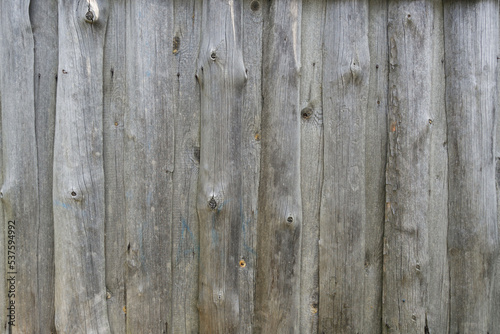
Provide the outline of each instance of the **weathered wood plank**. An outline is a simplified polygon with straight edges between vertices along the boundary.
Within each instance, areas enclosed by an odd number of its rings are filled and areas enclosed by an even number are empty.
[[[258,255],[256,282],[255,331],[266,333],[299,332],[300,277],[302,209],[300,183],[300,111],[299,101],[301,45],[301,22],[302,0],[293,0],[285,2],[271,2],[264,18],[262,87],[263,103],[261,130],[261,168],[259,192],[258,239]]]
[[[104,60],[103,69],[104,91],[103,109],[104,114],[103,125],[104,178],[105,184],[105,218],[106,294],[108,319],[112,333],[126,333],[126,314],[123,309],[126,305],[126,257],[127,247],[125,207],[125,182],[124,167],[126,160],[124,153],[124,113],[128,106],[126,71],[126,33],[126,13],[125,0],[112,1],[109,11],[109,16],[104,45]]]
[[[446,303],[447,271],[445,251],[446,237],[445,223],[447,219],[446,200],[446,151],[443,147],[445,124],[442,83],[436,79],[443,78],[442,68],[439,64],[442,54],[441,33],[442,22],[434,19],[436,1],[425,1],[405,2],[389,1],[388,35],[389,41],[389,141],[386,177],[386,209],[384,243],[383,333],[429,332],[429,316],[433,325],[432,331],[446,332],[446,317],[442,314],[436,314],[437,310],[447,311]],[[431,291],[442,298],[430,295]]]
[[[239,248],[241,236],[242,194],[242,118],[241,113],[242,91],[246,81],[245,67],[242,55],[242,7],[240,2],[219,1],[203,2],[203,11],[201,39],[197,76],[201,92],[200,165],[198,185],[197,208],[200,226],[200,256],[199,291],[200,333],[226,333],[237,332],[240,324],[239,317],[239,286],[238,270],[243,269],[239,265]]]
[[[55,326],[54,281],[55,272],[54,255],[54,230],[52,193],[53,177],[53,159],[57,80],[58,56],[58,20],[53,16],[57,11],[57,0],[44,1],[36,0],[31,0],[29,8],[30,18],[34,40],[34,93],[36,141],[38,172],[38,190],[40,222],[37,231],[37,272],[38,270],[36,305],[34,309],[38,314],[38,323],[35,323],[33,328],[26,328],[27,332],[46,333],[52,333],[56,331]]]
[[[369,0],[369,15],[368,38],[370,57],[369,69],[370,73],[370,82],[368,94],[367,109],[365,116],[365,171],[366,223],[365,227],[364,284],[365,289],[363,307],[363,314],[365,325],[364,332],[376,334],[382,332],[382,285],[383,243],[385,191],[385,169],[387,153],[387,107],[388,75],[387,30],[387,1],[381,0]]]
[[[301,121],[301,145],[300,170],[303,222],[302,226],[301,265],[301,282],[300,333],[316,333],[318,328],[319,286],[319,236],[321,191],[323,176],[323,120],[322,87],[323,25],[325,19],[326,1],[305,0],[302,6],[301,41],[301,70],[300,93]]]
[[[107,18],[107,5],[106,1],[90,2],[91,10],[94,14],[92,23],[86,22],[86,17],[89,10],[87,2],[60,0],[59,5],[59,59],[54,150],[53,198],[54,212],[55,254],[55,286],[56,328],[58,332],[70,332],[74,333],[95,332],[103,333],[110,332],[106,306],[104,238],[105,209],[104,204],[103,142],[102,134],[103,128],[103,82],[102,78],[103,58],[103,47]]]
[[[320,263],[319,267],[320,287],[319,330],[323,332],[348,333],[355,332],[367,332],[363,314],[365,289],[364,278],[366,209],[365,198],[365,141],[363,137],[364,132],[370,74],[370,60],[368,38],[368,1],[338,1],[327,4],[324,33],[323,89],[324,153],[324,177],[322,191],[320,221]]]
[[[124,168],[125,180],[125,195],[127,239],[126,310],[127,331],[131,333],[163,333],[167,331],[168,323],[171,318],[171,290],[172,286],[171,265],[172,188],[172,173],[174,166],[174,129],[173,114],[174,110],[172,96],[174,88],[173,74],[175,70],[175,59],[172,53],[173,3],[161,1],[139,1],[131,0],[126,3],[127,18],[126,29],[126,71],[128,106],[124,114],[124,154],[126,161]]]
[[[248,79],[242,93],[241,127],[242,176],[241,215],[239,220],[241,232],[239,248],[239,259],[240,263],[239,278],[239,292],[240,322],[238,333],[253,333],[253,323],[255,292],[255,279],[257,259],[257,233],[258,197],[260,170],[260,130],[262,103],[261,81],[262,71],[262,52],[255,52],[262,49],[262,31],[264,6],[261,2],[252,0],[244,0],[242,11],[242,50]]]
[[[199,134],[200,124],[200,96],[195,76],[200,36],[199,32],[201,28],[201,0],[188,1],[182,0],[175,0],[174,5],[174,34],[172,38],[172,48],[170,52],[175,55],[177,70],[172,80],[176,82],[174,96],[175,118],[175,162],[173,174],[172,243],[172,317],[169,327],[168,333],[199,333],[199,319],[197,306],[198,298],[198,269],[200,256],[199,237],[199,227],[196,206],[198,173],[200,154]]]
[[[469,2],[445,1],[445,40],[446,106],[448,133],[449,180],[449,221],[447,241],[450,272],[450,297],[449,332],[454,333],[493,333],[499,329],[492,326],[492,318],[498,318],[498,309],[495,314],[492,288],[495,281],[495,267],[499,254],[499,244],[495,182],[495,121],[498,116],[498,84],[499,6],[497,1]]]
[[[0,187],[0,220],[1,224],[0,233],[0,240],[2,240],[2,245],[0,248],[0,255],[2,260],[5,259],[5,255],[7,250],[8,242],[6,237],[8,229],[8,222],[6,223],[4,216],[3,187],[4,182],[4,173],[5,165],[3,157],[3,135],[0,134],[0,184],[2,187]],[[0,309],[5,310],[7,309],[7,299],[6,270],[7,261],[1,260],[0,263],[0,280],[3,282],[0,289]],[[2,312],[0,315],[0,327],[7,333],[7,312]],[[2,89],[1,78],[0,80],[0,127],[3,133],[2,120]],[[2,26],[0,23],[0,34],[4,33]],[[0,48],[0,62],[3,51]],[[2,75],[0,71],[0,79]]]
[[[1,2],[0,7],[0,15],[2,35],[2,44],[0,56],[1,71],[0,83],[2,111],[3,181],[1,186],[4,238],[1,242],[5,252],[2,260],[7,265],[2,275],[2,287],[7,286],[7,305],[1,312],[10,315],[4,320],[13,326],[7,325],[7,332],[16,332],[21,333],[31,331],[39,326],[40,314],[32,311],[37,307],[41,307],[40,292],[37,280],[45,278],[39,276],[42,272],[38,271],[38,234],[32,232],[38,230],[41,224],[38,195],[38,167],[36,139],[34,88],[34,44],[29,13],[29,1],[18,1],[14,2]]]

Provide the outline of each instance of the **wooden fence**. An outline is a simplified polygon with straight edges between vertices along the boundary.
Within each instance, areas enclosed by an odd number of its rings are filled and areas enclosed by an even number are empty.
[[[3,333],[275,333],[500,333],[500,251],[499,236],[500,128],[498,70],[500,35],[499,1],[375,0],[170,0],[1,0],[0,5],[0,181],[1,261],[0,318]]]

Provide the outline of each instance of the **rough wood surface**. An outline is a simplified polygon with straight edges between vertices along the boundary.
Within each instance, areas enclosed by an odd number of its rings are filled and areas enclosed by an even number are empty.
[[[262,94],[263,98],[261,130],[261,169],[259,191],[258,242],[258,254],[256,282],[255,330],[264,333],[286,333],[299,331],[300,283],[300,257],[302,214],[300,185],[300,115],[299,96],[300,82],[299,78],[301,53],[301,32],[300,27],[302,7],[302,0],[294,0],[287,2],[271,2],[265,17],[264,26]]]
[[[96,332],[103,333],[110,332],[106,306],[104,227],[105,214],[104,199],[103,140],[103,110],[102,106],[103,94],[103,48],[107,17],[107,3],[103,1],[91,1],[91,10],[95,13],[92,24],[86,21],[87,5],[79,1],[58,1],[59,27],[59,60],[54,148],[53,193],[55,245],[55,305],[56,309],[55,324],[58,332],[70,332],[75,333]]]
[[[124,168],[125,186],[127,253],[126,292],[126,310],[127,331],[131,333],[166,333],[171,317],[172,307],[171,257],[172,253],[171,236],[173,198],[171,196],[173,187],[172,174],[174,167],[174,124],[171,120],[174,113],[173,101],[175,64],[171,40],[173,24],[173,3],[161,1],[131,1],[126,2],[127,17],[126,34],[126,78],[135,84],[127,84],[128,106],[124,113],[124,152],[126,163]]]
[[[126,15],[125,1],[121,0],[112,2],[109,9],[109,15],[106,33],[106,41],[104,45],[103,82],[104,95],[103,104],[104,111],[103,128],[103,138],[105,194],[105,209],[106,219],[105,224],[106,298],[108,319],[112,333],[126,333],[126,314],[124,310],[126,306],[126,261],[127,249],[125,205],[125,187],[124,166],[126,162],[126,156],[124,152],[124,113],[128,105],[126,71],[126,33],[125,35],[127,21],[123,19]]]
[[[370,59],[368,39],[368,1],[339,1],[327,3],[324,33],[323,83],[324,166],[320,218],[320,231],[319,290],[320,294],[319,327],[320,332],[350,333],[355,332],[366,332],[363,311],[365,290],[364,281],[366,208],[365,199],[365,142],[359,135],[364,133],[370,74]]]
[[[173,80],[176,82],[174,94],[175,113],[175,136],[174,140],[175,162],[173,173],[173,192],[172,196],[175,200],[172,207],[172,318],[167,333],[198,333],[199,319],[197,306],[198,300],[198,273],[200,254],[198,216],[196,210],[196,199],[200,150],[199,138],[200,116],[200,96],[195,77],[199,43],[200,39],[199,32],[201,28],[201,1],[195,0],[191,1],[177,0],[174,3],[174,29],[171,37],[171,51],[175,56],[177,71]]]
[[[35,123],[38,171],[39,224],[37,234],[37,290],[35,310],[38,314],[38,323],[33,331],[39,333],[55,333],[54,278],[55,273],[54,252],[54,236],[53,203],[52,197],[54,137],[56,102],[57,75],[58,63],[58,21],[53,16],[57,11],[57,0],[31,0],[29,10],[31,25],[34,41],[34,89]],[[25,328],[26,332],[30,332],[32,328]]]
[[[295,0],[279,1],[249,0],[22,0],[0,2],[0,280],[0,331],[10,333],[275,333],[496,333],[500,325],[500,261],[499,222],[500,146],[498,65],[500,28],[498,1]],[[7,328],[8,221],[16,219],[17,228],[16,327]]]
[[[318,242],[319,238],[321,189],[323,180],[323,114],[322,95],[323,25],[325,18],[326,1],[309,0],[303,1],[301,26],[301,75],[300,90],[301,144],[300,171],[303,217],[302,232],[301,257],[301,282],[300,333],[317,333],[319,301],[319,247]],[[309,22],[317,22],[322,24],[306,24]]]
[[[197,200],[200,234],[199,307],[200,315],[200,333],[224,333],[237,332],[240,325],[239,302],[239,271],[246,269],[240,266],[239,249],[242,232],[241,225],[241,217],[243,213],[242,190],[242,91],[247,78],[242,52],[242,4],[238,2],[217,0],[203,3],[202,31],[197,66],[197,77],[201,93],[200,163]]]
[[[448,248],[450,287],[450,305],[449,332],[454,333],[493,333],[499,330],[494,324],[500,310],[494,309],[493,288],[499,279],[494,266],[498,265],[499,245],[495,181],[495,121],[498,116],[498,95],[499,9],[498,2],[456,2],[446,1],[444,32],[445,40],[446,106],[448,133],[449,201]]]
[[[441,318],[437,320],[436,304],[446,302],[447,272],[445,250],[446,236],[444,223],[447,219],[446,182],[444,178],[447,163],[445,150],[443,150],[445,123],[442,82],[442,65],[436,65],[435,56],[440,57],[439,42],[429,36],[439,36],[440,21],[434,19],[434,1],[418,1],[409,3],[390,0],[388,13],[389,73],[389,110],[388,119],[389,141],[386,176],[386,198],[384,242],[383,333],[446,331],[446,304],[441,310]],[[428,317],[428,313],[432,313],[432,329]],[[445,298],[435,298],[432,292]]]
[[[43,301],[39,300],[40,292],[37,280],[45,278],[38,276],[42,273],[38,269],[39,262],[38,255],[38,234],[32,232],[39,230],[41,224],[38,194],[38,163],[36,139],[34,88],[34,44],[29,15],[29,1],[18,1],[14,2],[2,2],[0,6],[2,41],[7,47],[1,48],[0,59],[2,66],[0,74],[0,89],[2,93],[2,109],[3,183],[0,190],[0,196],[2,201],[4,238],[2,242],[5,268],[2,274],[2,284],[7,287],[7,306],[0,312],[12,314],[13,318],[7,317],[4,321],[12,321],[12,326],[5,324],[6,331],[17,329],[22,332],[40,327],[40,313],[33,313],[34,308],[42,306]],[[7,311],[7,307],[14,307],[13,311]]]

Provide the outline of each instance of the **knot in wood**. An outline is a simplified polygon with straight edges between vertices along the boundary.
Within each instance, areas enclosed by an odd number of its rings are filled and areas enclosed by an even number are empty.
[[[92,23],[94,22],[95,14],[90,8],[85,15],[85,19],[88,23]]]
[[[209,201],[208,206],[213,210],[215,210],[217,207],[217,203],[214,197],[212,197]]]
[[[302,118],[304,119],[308,119],[312,116],[313,112],[313,109],[311,107],[308,107],[304,108],[301,112]]]

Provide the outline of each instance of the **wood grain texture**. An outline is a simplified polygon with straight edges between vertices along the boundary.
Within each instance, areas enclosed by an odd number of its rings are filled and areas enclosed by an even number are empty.
[[[447,185],[444,176],[446,172],[446,149],[442,149],[445,142],[443,104],[444,92],[437,78],[443,79],[442,68],[433,60],[442,56],[436,41],[428,36],[439,36],[442,25],[434,20],[434,1],[418,1],[409,3],[395,1],[389,3],[388,21],[389,67],[389,141],[386,176],[386,210],[384,240],[383,333],[416,332],[430,332],[428,314],[432,318],[432,331],[446,332],[446,300],[429,294],[431,291],[446,298],[447,276],[446,258],[444,246],[446,242],[445,223],[447,219],[446,200]],[[435,311],[441,302],[445,303],[439,320]],[[440,289],[431,289],[440,285]]]
[[[102,78],[104,38],[107,20],[107,3],[103,1],[90,3],[95,14],[93,23],[89,23],[84,20],[89,6],[79,1],[59,1],[59,61],[54,149],[53,192],[55,247],[55,305],[56,309],[55,322],[57,331],[77,333],[93,332],[110,333],[106,305],[104,238],[104,226],[105,214],[104,199],[103,140],[103,82]]]
[[[36,260],[37,272],[37,292],[35,309],[38,314],[38,321],[34,329],[26,328],[27,332],[33,331],[39,333],[51,333],[55,332],[54,280],[55,276],[53,202],[52,198],[54,137],[56,102],[57,75],[58,61],[58,35],[57,0],[43,1],[31,0],[29,8],[30,19],[34,42],[34,93],[36,144],[38,169],[38,181],[39,217],[40,221],[37,232],[37,256]]]
[[[364,282],[365,290],[363,308],[366,333],[381,333],[382,305],[382,288],[383,243],[384,221],[385,186],[385,168],[387,153],[387,112],[388,70],[387,35],[387,1],[371,0],[369,4],[369,16],[368,37],[370,57],[369,71],[370,75],[370,82],[368,94],[367,109],[365,120],[365,192],[366,218],[365,233]]]
[[[321,193],[323,177],[323,117],[322,90],[323,30],[325,17],[326,1],[308,0],[303,2],[302,9],[301,34],[301,72],[300,89],[301,145],[300,170],[302,205],[302,216],[303,220],[302,229],[301,260],[301,282],[300,333],[316,333],[318,325],[319,293],[319,236]],[[307,24],[310,22],[316,22],[319,24]]]
[[[300,324],[299,308],[300,304],[300,276],[302,211],[300,181],[300,112],[299,105],[301,42],[301,23],[302,1],[296,0],[285,2],[271,2],[264,17],[262,94],[263,98],[261,132],[261,169],[259,189],[258,242],[258,254],[256,282],[255,331],[266,333],[281,333],[298,332]]]
[[[13,318],[7,316],[6,322],[12,321],[12,326],[4,323],[8,332],[22,333],[40,326],[40,313],[32,312],[37,306],[41,308],[40,291],[37,281],[42,272],[38,271],[38,265],[44,262],[38,261],[39,243],[38,234],[32,232],[39,230],[43,223],[40,218],[40,205],[38,195],[38,166],[34,92],[34,43],[29,14],[29,1],[19,1],[15,2],[1,2],[0,7],[0,15],[3,46],[0,53],[0,61],[2,68],[0,74],[0,90],[2,94],[2,121],[3,181],[0,192],[2,201],[4,238],[2,242],[5,254],[2,259],[6,266],[2,274],[2,286],[7,286],[8,303],[1,312],[12,314]],[[6,309],[11,306],[15,308],[11,311]],[[8,224],[11,220],[15,224]],[[41,253],[47,249],[40,249]],[[45,232],[44,226],[40,229]]]
[[[106,295],[107,312],[111,333],[126,333],[126,314],[123,309],[126,305],[126,258],[127,254],[126,217],[123,213],[126,211],[125,188],[126,181],[124,171],[127,158],[124,152],[124,113],[128,106],[126,70],[126,39],[126,12],[125,0],[111,2],[109,9],[109,17],[106,31],[104,47],[103,80],[103,143],[105,194],[105,229]]]
[[[252,0],[244,0],[242,8],[242,50],[247,80],[242,92],[241,129],[241,146],[242,186],[240,219],[239,220],[241,232],[239,247],[240,270],[238,271],[240,322],[238,333],[253,333],[253,321],[255,297],[255,278],[257,266],[257,236],[258,198],[260,171],[260,132],[262,101],[261,84],[262,80],[262,52],[256,52],[262,48],[262,36],[263,14],[265,7],[265,3],[257,3]]]
[[[200,252],[198,215],[195,209],[196,205],[198,176],[200,157],[200,97],[195,75],[200,38],[202,1],[196,0],[191,1],[177,0],[174,4],[174,29],[171,44],[171,53],[175,55],[176,72],[171,80],[177,82],[174,88],[175,122],[175,163],[173,173],[173,196],[174,201],[172,209],[172,317],[169,327],[169,333],[198,333],[199,324],[198,305],[198,280]]]
[[[241,237],[241,217],[243,213],[242,190],[242,91],[247,79],[242,53],[242,4],[238,2],[217,0],[203,3],[202,31],[197,74],[201,98],[200,151],[200,164],[197,200],[200,234],[199,307],[200,317],[200,333],[224,333],[237,332],[240,325],[239,280],[238,273],[240,269],[238,256]]]
[[[320,215],[320,262],[319,266],[320,286],[319,331],[324,332],[349,333],[354,332],[366,332],[363,314],[364,296],[366,292],[364,286],[365,232],[366,220],[365,187],[365,142],[360,135],[364,134],[370,73],[370,59],[368,39],[368,1],[351,2],[345,0],[327,4],[324,33],[323,87],[324,161],[324,171]]]
[[[174,168],[174,123],[172,119],[174,111],[173,101],[175,61],[172,51],[173,3],[160,1],[127,1],[126,6],[127,15],[126,36],[126,80],[133,83],[127,84],[128,106],[124,114],[124,154],[127,160],[124,168],[127,232],[126,313],[127,331],[131,333],[165,333],[172,313],[172,280],[171,262],[172,250],[171,240],[172,220],[172,172]]]
[[[494,323],[493,318],[498,318],[498,309],[495,311],[492,291],[498,276],[495,276],[495,265],[498,265],[499,244],[495,183],[495,121],[498,116],[498,83],[499,9],[497,1],[473,2],[457,2],[445,1],[445,34],[446,111],[448,131],[448,168],[449,196],[448,253],[450,272],[450,300],[449,331],[464,333],[470,332],[493,333],[498,331],[498,327],[491,327]]]

